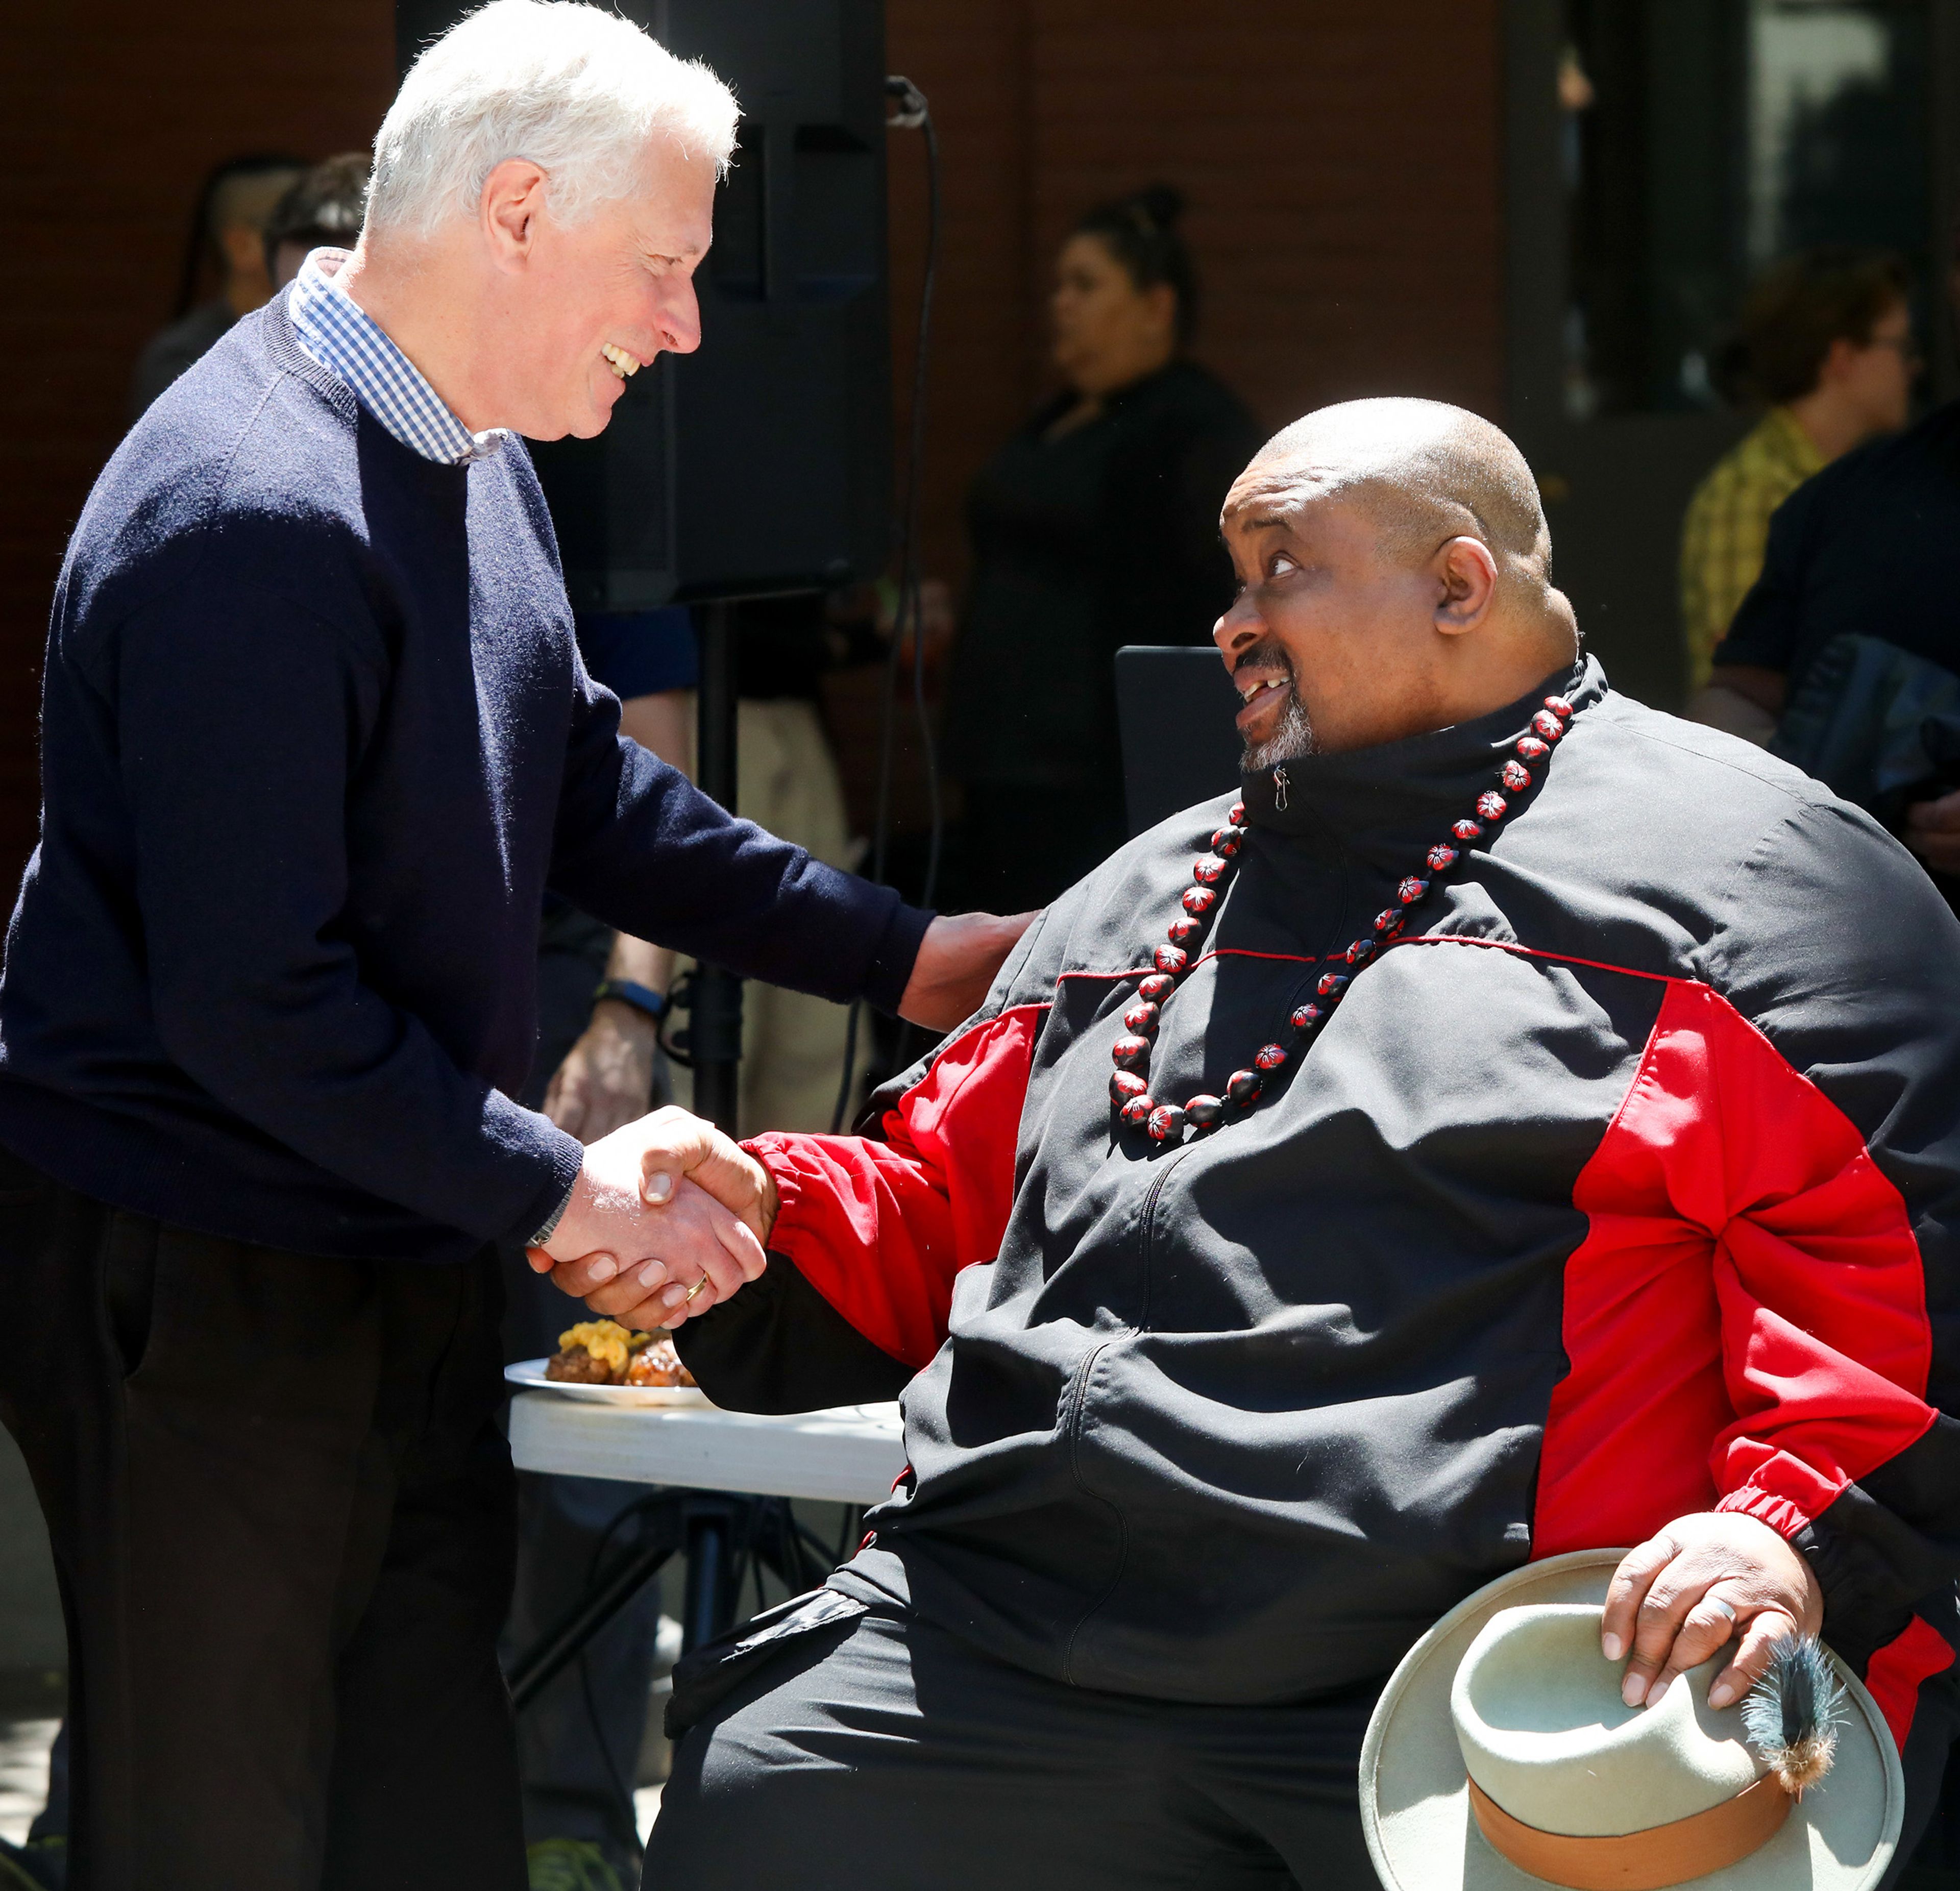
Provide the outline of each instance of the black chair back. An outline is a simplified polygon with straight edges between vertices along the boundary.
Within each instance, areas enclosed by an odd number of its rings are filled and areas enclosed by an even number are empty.
[[[1233,723],[1240,702],[1216,650],[1210,647],[1125,646],[1116,653],[1115,674],[1128,826],[1132,837],[1188,807],[1224,792],[1238,785],[1242,746]]]

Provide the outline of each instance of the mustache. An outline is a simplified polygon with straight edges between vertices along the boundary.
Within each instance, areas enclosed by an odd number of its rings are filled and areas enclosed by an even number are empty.
[[[1232,671],[1234,676],[1246,667],[1276,668],[1282,671],[1290,684],[1297,681],[1296,670],[1289,652],[1278,640],[1267,636],[1246,648],[1234,661]]]

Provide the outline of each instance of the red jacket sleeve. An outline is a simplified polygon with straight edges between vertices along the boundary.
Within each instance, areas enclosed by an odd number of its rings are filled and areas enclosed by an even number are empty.
[[[1032,1004],[1010,1008],[952,1039],[883,1119],[883,1139],[769,1133],[746,1144],[773,1175],[781,1205],[768,1246],[791,1260],[833,1309],[878,1348],[916,1369],[927,1364],[946,1337],[953,1278],[963,1267],[996,1258],[1014,1193],[1016,1143],[1035,1043],[1047,1007]]]
[[[1535,1553],[1637,1541],[1683,1511],[1710,1507],[1745,1512],[1793,1538],[1815,1521],[1847,1488],[1912,1445],[1936,1418],[1927,1396],[1930,1343],[1921,1259],[1904,1204],[1847,1118],[1720,995],[1698,982],[1671,983],[1632,1087],[1573,1193],[1591,1230],[1566,1266],[1564,1335],[1570,1371],[1554,1393],[1543,1449],[1535,1542]]]

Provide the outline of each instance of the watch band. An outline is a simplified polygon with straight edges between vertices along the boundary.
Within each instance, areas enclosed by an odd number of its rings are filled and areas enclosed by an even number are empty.
[[[649,987],[634,981],[609,978],[603,979],[594,990],[593,1004],[609,999],[620,1001],[643,1013],[657,1022],[664,1017],[669,1008],[669,999]]]
[[[526,1245],[530,1247],[542,1247],[549,1241],[571,1202],[577,1188],[575,1181],[567,1189],[551,1215],[530,1238]]]

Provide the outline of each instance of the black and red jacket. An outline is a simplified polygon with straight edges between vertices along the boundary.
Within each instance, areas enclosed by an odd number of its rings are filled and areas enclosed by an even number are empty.
[[[1229,799],[1194,809],[1134,842],[1048,910],[1008,963],[983,1011],[881,1099],[876,1138],[759,1137],[782,1199],[765,1278],[683,1332],[688,1361],[718,1401],[768,1409],[904,1393],[910,1468],[855,1571],[1006,1660],[1077,1685],[1187,1702],[1288,1702],[1380,1675],[1452,1604],[1528,1558],[1638,1542],[1678,1514],[1715,1507],[1762,1519],[1812,1558],[1828,1599],[1827,1635],[1866,1676],[1902,1742],[1921,1683],[1955,1663],[1960,1407],[1960,927],[1912,859],[1863,813],[1755,749],[1612,695],[1591,663],[1563,685],[1579,713],[1511,817],[1411,910],[1408,933],[1362,971],[1312,1049],[1249,1115],[1174,1149],[1115,1122],[1108,1087],[1120,1017]],[[1545,689],[1505,712],[1402,743],[1289,762],[1284,807],[1268,774],[1244,782],[1251,835],[1198,964],[1165,1006],[1150,1078],[1159,1097],[1220,1091],[1494,778]]]

